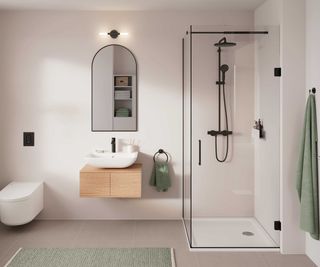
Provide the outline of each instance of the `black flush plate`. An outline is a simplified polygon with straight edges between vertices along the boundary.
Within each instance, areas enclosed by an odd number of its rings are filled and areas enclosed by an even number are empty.
[[[26,146],[34,146],[34,132],[24,132],[23,135],[23,145]]]
[[[274,230],[281,231],[281,221],[274,221]]]
[[[274,76],[277,77],[281,77],[282,72],[281,74],[281,68],[274,68]]]

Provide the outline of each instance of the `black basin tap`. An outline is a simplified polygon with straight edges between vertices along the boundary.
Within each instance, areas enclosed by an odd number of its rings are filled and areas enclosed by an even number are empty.
[[[111,141],[112,149],[112,153],[115,153],[116,151],[116,138],[113,137]]]

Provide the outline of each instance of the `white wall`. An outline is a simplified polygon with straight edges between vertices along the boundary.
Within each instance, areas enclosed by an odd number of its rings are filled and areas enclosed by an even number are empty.
[[[280,216],[282,223],[282,230],[280,236],[281,253],[304,253],[304,236],[302,232],[299,228],[299,204],[297,194],[295,188],[295,181],[299,149],[300,135],[304,111],[304,101],[300,101],[305,98],[305,44],[304,40],[305,36],[305,11],[304,1],[298,0],[267,0],[264,4],[257,9],[255,13],[255,21],[256,25],[280,25],[281,61],[282,72],[281,85],[280,151]]]
[[[281,139],[282,144],[281,149],[281,154],[282,196],[281,211],[283,227],[282,234],[282,251],[285,253],[304,253],[304,243],[302,237],[302,233],[299,228],[299,205],[298,198],[295,187],[296,172],[301,138],[301,127],[304,115],[305,102],[300,100],[304,99],[305,93],[305,15],[304,17],[305,8],[304,1],[298,0],[283,0],[282,15],[282,64],[283,69],[282,90],[281,124],[282,128]]]
[[[2,114],[4,113],[3,98],[2,96],[0,98],[0,125],[2,125],[0,131],[0,170],[3,169],[4,164],[3,161],[3,157],[4,155],[2,151],[4,142],[3,137],[4,139],[3,131],[4,133],[4,126],[3,128],[4,122],[4,116],[1,115]],[[4,90],[3,83],[3,79],[4,71],[5,69],[3,64],[0,64],[0,94],[2,95],[2,93]],[[2,28],[4,24],[1,15],[0,16],[0,35],[2,35]],[[3,40],[0,41],[0,56],[2,52],[1,51],[3,51]],[[1,177],[0,178],[0,188],[2,188],[2,187],[5,183]]]
[[[320,53],[319,49],[320,37],[320,27],[319,29],[320,21],[319,13],[320,7],[320,0],[307,0],[306,3],[306,81],[307,95],[310,88],[317,87],[316,101],[317,99],[318,123],[318,130],[320,126],[320,104],[319,100],[320,82],[320,77],[319,73],[320,67]],[[309,234],[306,234],[306,254],[320,267],[320,241],[317,241],[311,238]]]
[[[46,184],[45,193],[45,208],[40,217],[48,219],[65,219],[170,218],[181,218],[181,212],[181,41],[188,25],[217,25],[221,24],[248,25],[252,20],[252,12],[81,12],[24,12],[2,11],[0,15],[2,29],[1,40],[2,44],[1,57],[2,75],[1,100],[2,136],[1,153],[4,160],[0,173],[2,184],[14,179],[23,181],[44,180]],[[126,46],[134,52],[138,62],[138,82],[139,88],[138,133],[90,133],[90,66],[93,55],[101,47],[112,42],[119,43]],[[92,199],[79,198],[79,170],[84,164],[83,158],[94,146],[109,147],[112,136],[119,138],[134,138],[140,141],[141,152],[139,162],[143,163],[143,196],[142,200]],[[153,154],[160,146],[171,154],[173,186],[167,193],[158,193],[148,186]],[[117,40],[101,39],[98,32],[114,29],[130,33],[128,37],[121,37]],[[22,147],[22,131],[35,131],[35,147]]]

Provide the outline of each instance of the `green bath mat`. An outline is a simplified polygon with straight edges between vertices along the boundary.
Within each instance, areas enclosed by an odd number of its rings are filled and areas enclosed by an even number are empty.
[[[6,267],[98,267],[102,266],[107,267],[175,267],[175,262],[172,248],[20,248],[5,266]]]

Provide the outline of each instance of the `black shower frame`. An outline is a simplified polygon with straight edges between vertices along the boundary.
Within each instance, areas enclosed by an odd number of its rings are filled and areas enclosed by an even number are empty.
[[[190,234],[186,225],[185,210],[185,203],[184,205],[185,197],[185,173],[184,169],[185,165],[184,162],[185,158],[184,151],[185,153],[184,144],[185,137],[184,132],[184,122],[185,108],[184,104],[185,86],[185,65],[184,67],[185,59],[185,38],[182,38],[182,219],[189,245],[190,249],[254,249],[277,249],[280,247],[197,247],[192,246],[192,221],[193,217],[192,200],[193,191],[192,188],[192,162],[193,164],[192,157],[192,118],[192,77],[193,79],[192,72],[192,34],[218,34],[223,35],[234,34],[232,35],[241,34],[260,34],[262,35],[270,33],[267,31],[192,31],[192,25],[190,25],[188,31],[186,31],[186,35],[189,35],[189,57],[190,55],[189,64],[189,71],[190,105],[190,112],[189,116],[190,120],[190,177],[190,189],[189,193],[190,197],[190,216],[189,220],[190,228]]]

